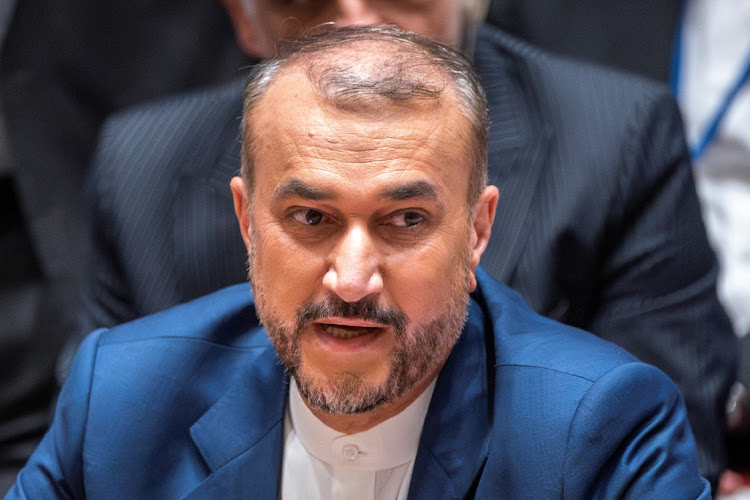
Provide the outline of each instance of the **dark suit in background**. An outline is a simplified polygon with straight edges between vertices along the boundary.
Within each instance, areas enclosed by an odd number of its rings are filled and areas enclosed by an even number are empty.
[[[530,0],[491,0],[487,21],[531,43],[556,53],[623,69],[665,82],[670,80],[676,29],[680,22],[680,7],[684,0],[633,0],[625,2],[618,0],[548,0],[541,2]],[[750,401],[743,390],[738,390],[741,396],[737,399],[727,440],[729,448],[729,464],[738,470],[750,471]],[[740,338],[741,361],[738,376],[745,389],[750,388],[750,334]]]
[[[0,100],[0,492],[6,491],[13,482],[17,471],[30,455],[48,424],[49,410],[48,405],[55,388],[53,373],[55,356],[61,344],[60,335],[54,335],[50,327],[53,322],[59,327],[64,326],[60,320],[63,316],[56,299],[57,283],[42,281],[39,263],[35,258],[27,224],[20,207],[17,189],[20,173],[11,153],[7,138],[4,107]],[[14,0],[0,2],[0,50],[4,45],[8,26],[16,6]]]
[[[714,480],[723,467],[722,433],[723,408],[736,366],[736,339],[715,295],[716,263],[703,230],[678,111],[667,89],[646,81],[560,60],[543,54],[486,26],[480,31],[475,60],[487,90],[492,126],[489,144],[490,182],[500,187],[500,200],[491,243],[481,262],[491,274],[520,291],[536,311],[593,332],[620,345],[667,372],[683,391],[700,449],[703,472]],[[107,122],[88,184],[95,224],[95,271],[86,304],[91,326],[107,326],[147,314],[246,279],[245,250],[237,229],[228,182],[240,167],[239,127],[242,79],[221,87],[172,97],[129,110]]]
[[[234,75],[246,59],[235,45],[233,32],[222,7],[213,0],[176,0],[153,2],[131,2],[92,0],[19,0],[10,22],[0,61],[0,114],[5,116],[8,146],[0,174],[0,494],[8,488],[49,424],[50,404],[56,392],[55,364],[62,345],[76,328],[78,281],[86,266],[81,190],[85,171],[96,142],[99,126],[109,112],[160,94],[217,82]],[[12,1],[0,0],[0,17],[11,11]]]
[[[619,68],[665,82],[668,82],[674,35],[681,0],[546,0],[542,2],[534,0],[491,0],[487,22],[538,46],[553,52]]]

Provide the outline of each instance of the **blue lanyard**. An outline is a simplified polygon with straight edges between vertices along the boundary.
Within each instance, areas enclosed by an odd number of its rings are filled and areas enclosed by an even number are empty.
[[[721,102],[705,130],[691,150],[692,159],[696,160],[702,157],[708,147],[715,139],[721,124],[729,109],[731,104],[737,95],[750,78],[750,53],[748,53],[742,69],[736,81],[732,84]],[[670,86],[675,96],[679,98],[683,42],[683,34],[687,9],[688,0],[683,0],[680,6],[678,22],[673,47],[673,54],[671,67]]]

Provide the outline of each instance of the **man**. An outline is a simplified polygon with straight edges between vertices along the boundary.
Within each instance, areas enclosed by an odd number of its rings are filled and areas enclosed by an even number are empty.
[[[518,297],[477,268],[490,235],[498,197],[497,187],[486,187],[488,117],[481,87],[467,60],[447,46],[392,28],[350,28],[312,36],[290,46],[290,54],[262,66],[244,94],[242,177],[231,180],[235,210],[248,255],[255,310],[265,328],[254,325],[252,303],[244,286],[235,286],[156,315],[92,335],[83,344],[61,395],[54,424],[8,497],[253,498],[709,498],[709,484],[699,477],[695,449],[679,391],[663,373],[596,337],[536,315]]]
[[[677,107],[667,89],[637,79],[550,57],[487,27],[480,27],[473,45],[474,62],[487,91],[490,110],[489,180],[499,187],[503,204],[495,223],[496,238],[489,242],[483,265],[492,276],[520,292],[536,312],[592,332],[623,347],[666,372],[682,390],[697,439],[703,472],[714,481],[723,468],[722,433],[726,396],[735,374],[737,342],[715,294],[716,262],[705,237]],[[238,133],[243,77],[226,86],[171,97],[130,110],[107,122],[89,181],[94,227],[93,281],[86,292],[91,327],[109,326],[180,303],[244,279],[245,250],[238,235],[225,186],[240,167]],[[361,0],[324,0],[309,3],[225,0],[241,45],[248,53],[270,58],[277,39],[287,33],[330,21],[342,24],[392,23],[458,46],[473,29],[463,24],[460,0],[437,0],[372,4]]]

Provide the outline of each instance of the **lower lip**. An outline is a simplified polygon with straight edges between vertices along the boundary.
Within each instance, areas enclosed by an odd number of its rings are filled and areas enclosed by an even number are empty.
[[[335,337],[327,333],[321,324],[315,323],[313,329],[317,342],[330,351],[346,353],[372,349],[375,343],[385,335],[387,328],[375,328],[370,332],[348,339],[343,339]]]

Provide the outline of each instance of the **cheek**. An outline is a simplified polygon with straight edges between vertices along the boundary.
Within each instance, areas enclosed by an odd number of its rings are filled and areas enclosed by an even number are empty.
[[[315,253],[295,244],[277,230],[260,231],[254,247],[256,265],[262,268],[263,286],[266,294],[270,297],[280,298],[280,303],[288,305],[283,309],[292,309],[296,312],[300,305],[315,298],[325,272],[323,260]]]
[[[444,313],[446,304],[453,300],[463,280],[467,253],[465,239],[454,238],[453,243],[445,243],[426,245],[418,251],[404,256],[397,262],[392,260],[387,273],[390,279],[390,292],[397,306],[414,322],[423,323],[430,321]]]

